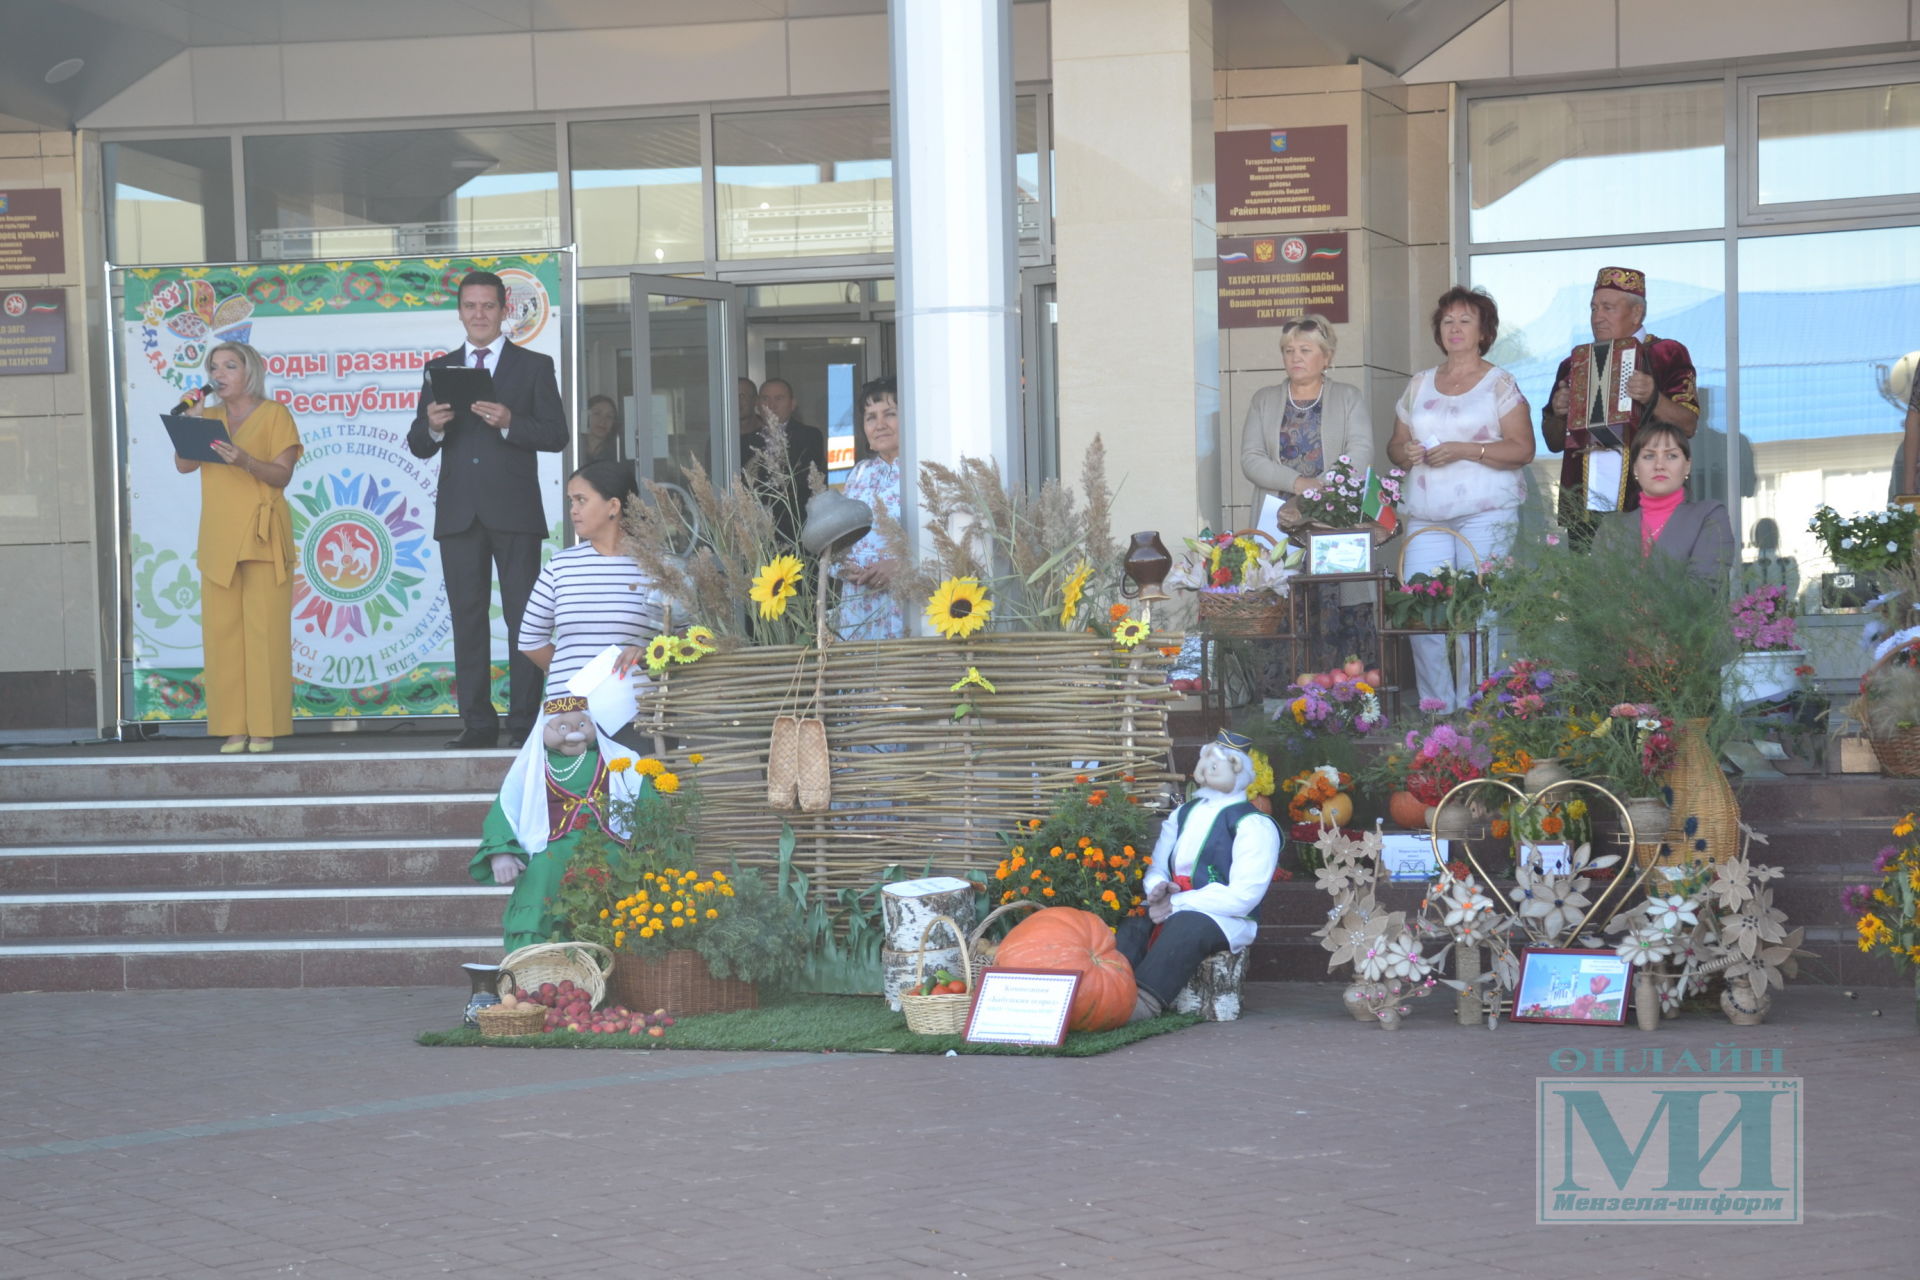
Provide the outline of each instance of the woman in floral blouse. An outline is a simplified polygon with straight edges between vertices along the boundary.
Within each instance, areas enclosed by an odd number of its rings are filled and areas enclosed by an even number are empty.
[[[875,528],[854,545],[833,571],[842,584],[834,619],[835,630],[843,641],[902,638],[906,632],[903,610],[888,590],[897,565],[879,531]],[[893,378],[881,378],[861,388],[861,418],[857,431],[863,454],[845,484],[844,492],[897,522],[901,515],[900,434],[897,385]]]

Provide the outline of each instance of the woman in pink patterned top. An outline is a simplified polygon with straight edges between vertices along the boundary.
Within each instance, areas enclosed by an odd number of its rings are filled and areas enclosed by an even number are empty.
[[[1482,563],[1503,556],[1510,547],[1527,489],[1524,469],[1535,453],[1530,407],[1510,374],[1484,359],[1498,333],[1497,307],[1488,295],[1456,286],[1441,296],[1432,317],[1433,336],[1446,358],[1439,367],[1416,374],[1397,406],[1395,427],[1386,451],[1393,463],[1407,470],[1400,510],[1408,522],[1403,571],[1409,576],[1447,566],[1473,569],[1474,552]],[[1449,712],[1462,706],[1473,686],[1462,646],[1459,670],[1448,671],[1445,636],[1426,636],[1412,641],[1420,699],[1440,701]],[[1460,538],[1443,533],[1421,534],[1426,529],[1446,529]]]

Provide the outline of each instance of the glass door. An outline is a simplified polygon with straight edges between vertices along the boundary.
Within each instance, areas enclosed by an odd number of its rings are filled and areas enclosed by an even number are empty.
[[[861,385],[890,371],[879,323],[851,320],[800,323],[755,321],[747,329],[748,372],[765,399],[767,382],[784,383],[790,388],[794,406],[792,418],[819,428],[826,437],[830,483],[842,482],[856,461],[855,421],[858,414],[857,396]]]
[[[684,486],[689,467],[696,461],[719,481],[738,467],[737,418],[739,399],[737,381],[743,374],[743,314],[739,287],[722,282],[635,274],[631,277],[633,350],[640,356],[632,361],[633,456],[641,474],[658,482]]]
[[[1027,485],[1036,490],[1046,481],[1060,475],[1058,431],[1057,290],[1054,266],[1024,268],[1021,274],[1022,294],[1022,361],[1023,449]]]

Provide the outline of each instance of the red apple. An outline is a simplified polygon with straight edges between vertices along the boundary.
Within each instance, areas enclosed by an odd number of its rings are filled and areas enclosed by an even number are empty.
[[[660,1025],[664,1027],[670,1027],[675,1025],[675,1020],[672,1016],[667,1016],[662,1018]]]
[[[1383,683],[1382,671],[1377,667],[1367,668],[1363,678],[1367,683],[1377,689],[1381,687]]]
[[[1360,678],[1364,673],[1366,668],[1361,658],[1356,654],[1349,654],[1340,668],[1348,678]]]
[[[650,1037],[664,1037],[664,1030],[658,1026],[648,1028],[647,1033]]]
[[[1313,678],[1313,683],[1324,689],[1332,688],[1336,681],[1335,674],[1325,673],[1317,673]]]

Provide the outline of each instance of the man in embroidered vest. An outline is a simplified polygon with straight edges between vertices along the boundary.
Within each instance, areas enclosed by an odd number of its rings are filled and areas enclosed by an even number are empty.
[[[1248,947],[1257,933],[1257,913],[1273,877],[1280,848],[1280,833],[1272,818],[1253,807],[1245,792],[1255,776],[1248,738],[1224,731],[1202,749],[1193,774],[1198,792],[1164,821],[1143,885],[1148,915],[1122,921],[1115,942],[1132,965],[1139,991],[1132,1021],[1153,1017],[1169,1007],[1207,955]]]
[[[509,953],[525,945],[549,941],[556,923],[551,907],[581,832],[597,829],[622,837],[618,815],[632,800],[636,776],[628,771],[609,771],[608,761],[628,754],[598,730],[582,697],[566,696],[547,700],[541,707],[542,720],[518,754],[484,822],[481,843],[470,864],[470,876],[481,884],[513,885],[503,917],[504,948]]]
[[[1597,276],[1590,306],[1590,321],[1595,347],[1578,349],[1558,366],[1548,408],[1541,414],[1541,431],[1549,451],[1563,453],[1558,517],[1573,546],[1585,550],[1603,513],[1630,509],[1631,474],[1625,465],[1638,431],[1650,422],[1667,423],[1691,439],[1698,425],[1699,409],[1695,369],[1683,343],[1650,335],[1644,326],[1648,298],[1644,273],[1628,267],[1602,267]],[[1603,447],[1589,437],[1591,429],[1605,418],[1603,397],[1615,374],[1603,344],[1631,336],[1641,342],[1639,365],[1625,386],[1637,409],[1620,448]],[[1572,406],[1570,386],[1575,358],[1590,360],[1592,404]]]

